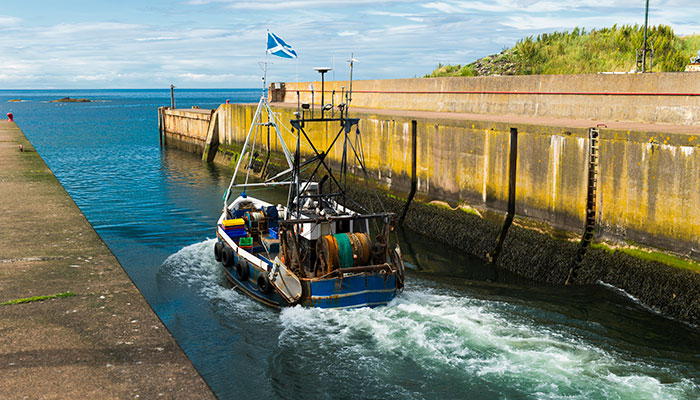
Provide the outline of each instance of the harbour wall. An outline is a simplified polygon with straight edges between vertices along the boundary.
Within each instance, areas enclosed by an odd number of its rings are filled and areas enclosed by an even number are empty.
[[[162,132],[167,131],[167,137],[171,139],[169,142],[170,145],[192,152],[201,152],[205,145],[207,132],[214,110],[204,109],[170,109],[166,107],[161,107],[158,112],[159,130]],[[165,136],[161,135],[161,145]]]
[[[589,130],[581,127],[561,127],[533,124],[463,119],[414,117],[392,114],[391,110],[375,110],[375,112],[352,112],[360,118],[361,146],[371,178],[394,194],[405,198],[411,187],[412,156],[412,121],[416,121],[416,178],[418,198],[424,201],[441,200],[455,206],[469,206],[481,211],[504,212],[507,208],[509,136],[510,127],[519,130],[515,206],[516,215],[574,235],[582,234],[586,213],[588,190]],[[652,246],[698,260],[700,256],[700,135],[601,128],[599,138],[598,178],[594,192],[598,207],[595,216],[595,238]],[[236,159],[255,112],[255,105],[230,104],[221,106],[213,113],[197,110],[198,117],[191,117],[188,111],[161,109],[164,137],[168,144],[205,154],[208,159],[225,163]],[[327,129],[309,131],[310,138],[326,148],[339,129],[330,124]],[[272,108],[281,122],[293,119],[294,108],[277,106]],[[264,155],[268,138],[266,128],[260,128],[258,148]],[[281,151],[278,139],[272,133],[269,144],[274,155]],[[339,147],[329,154],[330,161],[338,163],[342,156]],[[281,129],[285,142],[294,143],[291,132]],[[302,146],[302,154],[312,155],[311,149]],[[358,165],[352,164],[350,169],[359,174]]]
[[[583,118],[601,122],[626,121],[695,125],[700,125],[700,82],[695,72],[667,72],[639,74],[595,74],[426,78],[353,81],[352,105],[356,107],[426,111],[451,112],[562,118]],[[274,84],[281,89],[270,92],[280,96],[276,101],[292,103],[303,102],[320,104],[321,82],[313,82]],[[325,101],[337,104],[345,101],[344,93],[349,87],[348,82],[325,82]]]
[[[215,399],[214,394],[134,284],[117,259],[93,228],[15,121],[0,120],[0,269],[0,311],[2,373],[0,377],[0,392],[2,399],[49,399],[66,398],[105,399],[122,398]],[[38,221],[48,221],[37,229]]]

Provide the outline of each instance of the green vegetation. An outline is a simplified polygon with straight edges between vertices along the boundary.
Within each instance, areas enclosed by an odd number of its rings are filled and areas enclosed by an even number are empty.
[[[47,300],[48,299],[60,298],[71,297],[77,295],[72,292],[68,291],[70,292],[65,292],[53,295],[37,296],[12,300],[0,303],[0,306],[27,303]]]
[[[636,52],[643,44],[643,25],[614,27],[588,31],[576,28],[571,32],[557,32],[540,34],[536,37],[530,36],[517,42],[513,48],[503,50],[500,54],[488,56],[466,65],[445,65],[439,64],[437,69],[425,77],[455,76],[548,74],[573,74],[607,72],[628,72],[636,68]],[[691,56],[695,56],[700,47],[700,35],[680,37],[675,35],[670,27],[663,25],[650,27],[648,38],[650,46],[654,49],[653,70],[666,72],[683,71]]]
[[[668,254],[660,252],[644,250],[644,249],[629,247],[617,248],[613,248],[601,243],[592,243],[590,247],[602,249],[610,253],[617,251],[645,260],[655,261],[677,268],[685,269],[697,272],[700,272],[700,264],[696,262]]]

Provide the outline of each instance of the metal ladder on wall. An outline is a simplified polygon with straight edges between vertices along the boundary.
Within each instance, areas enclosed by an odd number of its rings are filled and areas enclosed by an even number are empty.
[[[600,132],[598,128],[589,128],[589,156],[588,171],[587,194],[586,213],[584,231],[576,257],[569,271],[565,284],[569,284],[571,280],[575,278],[576,274],[580,268],[587,250],[594,235],[596,220],[596,205],[599,157],[599,138]]]

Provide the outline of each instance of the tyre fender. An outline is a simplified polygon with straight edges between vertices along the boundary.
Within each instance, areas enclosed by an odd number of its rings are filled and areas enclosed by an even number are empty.
[[[262,271],[261,271],[258,277],[256,282],[259,290],[262,293],[266,294],[271,292],[272,288],[272,286],[269,280],[266,272]]]
[[[234,256],[233,251],[230,247],[226,246],[225,245],[221,254],[221,261],[224,266],[225,267],[229,268],[233,265],[234,261]]]
[[[223,245],[222,243],[217,241],[214,247],[214,252],[215,258],[217,262],[221,262],[222,258]]]
[[[249,276],[249,268],[247,262],[241,259],[240,259],[236,265],[235,270],[236,270],[236,274],[238,278],[241,282],[244,282],[248,280]]]

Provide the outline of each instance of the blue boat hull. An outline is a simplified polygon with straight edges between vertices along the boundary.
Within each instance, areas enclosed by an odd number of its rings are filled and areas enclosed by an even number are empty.
[[[224,267],[224,273],[227,279],[239,290],[255,300],[272,307],[278,308],[298,304],[307,307],[338,309],[343,309],[363,307],[373,307],[385,305],[391,301],[397,294],[396,274],[392,271],[372,273],[368,272],[349,274],[345,276],[335,278],[315,279],[301,278],[302,297],[296,304],[288,304],[274,289],[264,294],[257,285],[257,279],[263,271],[244,262],[248,269],[248,279],[241,281],[238,277],[233,267]],[[234,266],[238,261],[238,255],[234,255]]]
[[[345,276],[341,278],[313,279],[302,279],[303,294],[300,302],[303,306],[325,308],[343,309],[348,308],[384,306],[395,297],[397,292],[395,273],[369,273],[365,272]]]

